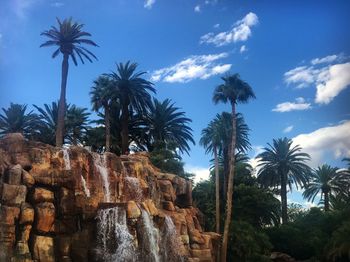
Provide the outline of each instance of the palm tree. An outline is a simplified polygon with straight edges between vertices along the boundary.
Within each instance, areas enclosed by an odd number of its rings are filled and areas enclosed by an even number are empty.
[[[38,117],[31,111],[28,113],[26,113],[27,105],[24,105],[11,103],[8,109],[2,108],[3,114],[0,114],[0,136],[9,133],[13,133],[18,132],[23,134],[24,136],[33,135],[34,130],[34,126],[38,123]]]
[[[113,84],[112,80],[108,77],[104,76],[99,76],[93,83],[92,89],[90,93],[92,106],[94,111],[98,112],[103,107],[104,112],[105,138],[105,150],[109,153],[111,146],[111,118],[110,114],[111,108],[111,104],[113,101]]]
[[[135,72],[137,67],[137,63],[131,63],[129,61],[124,64],[122,63],[117,64],[117,71],[107,75],[107,76],[111,77],[115,84],[116,92],[117,96],[120,101],[121,105],[121,122],[122,154],[128,152],[129,142],[129,130],[128,126],[130,118],[130,112],[135,111],[140,114],[144,113],[147,108],[151,107],[152,101],[151,96],[148,91],[155,93],[155,90],[152,83],[142,78],[142,76],[147,72]]]
[[[212,152],[214,155],[215,177],[215,196],[216,228],[216,232],[220,234],[220,200],[219,189],[220,185],[219,176],[219,171],[218,150],[221,145],[222,139],[221,135],[221,131],[218,124],[216,120],[212,120],[205,129],[202,130],[202,135],[200,140],[200,144],[206,149],[206,153]]]
[[[226,210],[226,215],[223,235],[221,257],[221,261],[226,261],[227,253],[228,235],[231,221],[232,211],[232,205],[233,185],[235,165],[235,157],[234,157],[236,146],[236,103],[247,103],[251,99],[255,98],[255,95],[250,85],[244,81],[240,78],[239,74],[234,74],[221,77],[224,83],[216,87],[213,96],[213,100],[215,104],[221,102],[225,103],[229,102],[231,105],[231,109],[232,133],[230,146],[229,151],[229,171],[227,195]]]
[[[166,99],[161,102],[154,98],[152,103],[144,118],[144,123],[146,127],[145,132],[148,139],[147,144],[149,151],[153,151],[154,145],[164,141],[165,145],[173,144],[181,153],[188,153],[190,149],[189,142],[195,143],[193,139],[192,133],[192,129],[187,125],[193,121],[185,116],[185,112],[179,111],[179,108],[174,106],[174,103],[170,99]]]
[[[88,128],[89,118],[90,114],[91,113],[87,112],[87,108],[84,108],[78,107],[75,105],[71,105],[67,111],[66,123],[67,129],[67,135],[68,141],[69,141],[74,145],[78,145],[78,143],[82,143],[83,141],[84,135]]]
[[[299,145],[292,146],[293,141],[287,138],[273,139],[273,144],[268,144],[269,147],[264,148],[264,151],[256,157],[260,158],[258,167],[261,167],[258,173],[258,180],[263,186],[272,187],[280,187],[282,210],[282,223],[286,223],[288,219],[287,214],[287,185],[291,191],[293,182],[297,186],[305,187],[308,181],[308,177],[311,171],[311,169],[304,163],[310,159],[310,156],[306,153],[302,153]]]
[[[70,56],[74,64],[77,66],[77,60],[76,56],[78,56],[81,62],[84,64],[84,58],[91,62],[92,62],[91,57],[97,59],[95,55],[83,46],[83,44],[97,46],[97,44],[91,40],[86,38],[92,35],[90,33],[82,31],[84,25],[72,21],[73,18],[65,19],[61,22],[57,17],[57,20],[59,27],[51,26],[52,28],[43,32],[40,34],[49,38],[49,40],[39,46],[41,47],[54,46],[58,47],[52,55],[52,58],[57,57],[61,52],[63,56],[61,80],[61,90],[58,109],[56,136],[56,146],[61,147],[63,143],[64,120],[66,109],[66,88],[69,64],[68,62]]]
[[[309,199],[307,200],[313,202],[317,194],[321,193],[321,200],[323,197],[324,209],[325,211],[329,211],[330,205],[330,196],[334,196],[341,193],[343,184],[340,179],[341,177],[341,173],[339,173],[339,169],[335,167],[332,167],[326,164],[325,164],[312,171],[310,178],[311,181],[308,184],[304,192],[303,193],[303,197]]]

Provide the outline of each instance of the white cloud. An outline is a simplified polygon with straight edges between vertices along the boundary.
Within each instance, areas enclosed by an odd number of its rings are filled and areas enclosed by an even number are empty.
[[[155,4],[156,0],[145,0],[144,4],[144,8],[149,9],[151,9],[154,4]]]
[[[259,163],[260,158],[256,158],[257,156],[258,155],[264,151],[264,147],[259,145],[255,146],[252,146],[252,156],[248,162],[252,166],[253,170],[253,174],[255,177],[260,168],[257,167]]]
[[[213,26],[215,28],[219,28],[220,26],[220,24],[218,23]]]
[[[306,103],[304,99],[305,98],[300,97],[296,99],[295,102],[284,102],[276,105],[276,107],[271,111],[278,112],[287,112],[299,110],[307,110],[312,108],[310,103]]]
[[[220,74],[227,72],[231,68],[231,64],[222,64],[217,62],[217,60],[227,57],[229,53],[219,53],[221,54],[199,55],[195,56],[191,56],[176,64],[175,65],[157,70],[154,71],[151,76],[151,81],[157,82],[158,81],[162,81],[172,83],[176,82],[185,83],[195,79],[206,79],[210,77],[215,75]]]
[[[331,63],[337,60],[341,56],[337,55],[331,55],[321,58],[316,58],[311,60],[311,64],[315,65],[318,64],[327,63]]]
[[[291,125],[287,127],[283,130],[283,133],[288,133],[292,131],[294,127],[295,126]]]
[[[222,46],[227,45],[231,43],[242,41],[246,41],[251,35],[251,27],[255,26],[258,22],[258,16],[250,11],[242,20],[237,21],[234,25],[231,30],[222,32],[215,34],[213,32],[203,35],[200,39],[200,43],[213,44],[217,46]]]
[[[331,102],[341,91],[347,88],[350,84],[350,62],[346,63],[333,65],[328,68],[328,69],[322,80],[319,80],[316,88],[317,90],[316,95],[315,102],[321,104],[327,104]]]
[[[243,53],[247,51],[247,49],[245,45],[242,45],[240,49],[240,53]]]
[[[201,6],[200,5],[197,5],[194,7],[194,11],[197,12],[201,12]]]
[[[302,146],[302,151],[307,153],[311,156],[311,160],[310,165],[314,168],[327,162],[329,162],[329,158],[333,156],[333,159],[340,159],[350,156],[350,120],[347,121],[335,126],[328,127],[324,127],[316,130],[310,133],[305,134],[301,134],[293,138],[293,144]]]
[[[27,14],[27,12],[40,0],[14,0],[10,3],[12,4],[12,9],[15,14],[18,18],[22,19],[26,18]]]
[[[50,6],[58,8],[64,6],[64,3],[62,2],[55,2],[50,4],[52,5]]]
[[[326,69],[316,69],[312,67],[302,66],[293,69],[289,71],[284,74],[284,79],[287,84],[297,84],[296,88],[303,88],[308,86],[317,81],[319,75],[323,73]]]
[[[210,173],[209,168],[202,167],[189,165],[185,165],[184,170],[185,168],[186,172],[195,174],[194,181],[194,183],[197,183],[201,181],[202,180],[208,180],[209,178]]]

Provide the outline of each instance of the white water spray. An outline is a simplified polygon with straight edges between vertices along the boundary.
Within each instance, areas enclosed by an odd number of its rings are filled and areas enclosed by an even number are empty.
[[[142,237],[141,250],[142,258],[146,261],[154,262],[158,262],[160,261],[159,250],[159,231],[154,225],[153,221],[148,213],[148,212],[143,209],[141,210],[142,214],[142,225],[141,229],[143,232]]]
[[[87,185],[85,178],[81,175],[81,180],[83,188],[85,194],[89,199],[90,195],[90,191]]]
[[[174,224],[172,219],[168,216],[166,214],[165,218],[164,227],[162,231],[160,250],[162,261],[172,262],[179,261],[184,261],[184,259],[181,255],[181,244]]]
[[[126,213],[125,209],[121,207],[114,207],[112,208],[102,209],[98,211],[97,218],[97,223],[98,235],[97,233],[98,246],[97,250],[99,254],[103,257],[103,261],[120,261],[131,262],[136,261],[137,257],[133,241],[133,236],[130,234],[127,226]]]
[[[63,157],[65,166],[65,170],[71,170],[71,167],[69,153],[68,148],[64,148],[62,149],[63,153]]]
[[[106,160],[105,155],[94,155],[94,164],[96,168],[101,176],[103,182],[104,192],[104,201],[106,202],[110,202],[110,187],[108,177],[108,171],[106,165]]]
[[[130,191],[130,196],[137,202],[141,202],[143,198],[143,192],[140,185],[139,179],[135,177],[125,177],[126,184]]]

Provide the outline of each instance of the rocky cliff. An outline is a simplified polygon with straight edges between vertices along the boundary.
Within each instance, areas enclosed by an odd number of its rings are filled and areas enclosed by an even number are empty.
[[[199,209],[192,207],[191,182],[172,174],[162,173],[150,163],[146,153],[140,153],[119,157],[108,152],[103,155],[90,152],[80,147],[71,147],[67,149],[61,149],[40,143],[25,140],[20,134],[9,134],[0,141],[0,261],[186,261],[214,261],[219,237],[216,233],[202,231]]]

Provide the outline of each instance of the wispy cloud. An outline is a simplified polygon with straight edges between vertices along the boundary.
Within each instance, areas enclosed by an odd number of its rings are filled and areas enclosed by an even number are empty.
[[[195,174],[194,181],[194,183],[197,183],[201,181],[202,180],[208,180],[209,178],[210,173],[209,168],[197,166],[187,165],[186,164],[184,168],[186,171],[187,172]]]
[[[154,4],[155,4],[156,0],[145,0],[144,4],[144,8],[149,9],[151,9]]]
[[[197,5],[194,7],[194,11],[197,12],[201,12],[201,6],[200,5]]]
[[[39,2],[39,0],[14,0],[10,3],[12,4],[12,9],[15,14],[17,17],[18,18],[22,19],[26,18],[28,12],[33,6]]]
[[[243,53],[247,51],[247,49],[245,45],[242,45],[240,48],[240,53]]]
[[[312,158],[310,164],[312,167],[316,167],[329,161],[329,158],[332,157],[335,159],[341,159],[345,157],[350,157],[350,120],[346,120],[348,121],[342,123],[335,126],[328,127],[324,127],[316,130],[310,133],[301,134],[293,138],[293,144],[301,146],[303,151],[309,153]]]
[[[292,131],[294,127],[293,125],[289,125],[291,126],[287,126],[283,131],[283,133],[288,133]]]
[[[344,63],[339,63],[346,58],[341,54],[339,55],[332,55],[321,58],[316,58],[311,60],[310,65],[297,67],[289,71],[284,74],[284,79],[287,84],[292,84],[296,85],[296,88],[304,88],[310,86],[316,86],[316,91],[315,102],[319,104],[329,104],[338,94],[349,86],[350,86],[350,62]]]
[[[276,107],[271,111],[278,112],[287,112],[299,110],[306,110],[311,109],[311,104],[306,102],[305,103],[305,99],[301,97],[298,98],[294,101],[296,102],[284,102],[276,105]]]
[[[188,82],[195,79],[206,79],[210,77],[215,75],[220,74],[227,72],[231,68],[231,64],[218,63],[218,60],[228,57],[228,53],[218,53],[220,54],[198,55],[189,57],[172,66],[164,68],[159,69],[154,71],[151,76],[151,81],[157,82],[158,81],[173,83],[177,82],[182,83]]]
[[[250,12],[241,20],[237,21],[231,29],[232,30],[221,32],[217,34],[212,32],[204,35],[200,38],[200,43],[213,44],[216,46],[222,46],[227,45],[231,43],[242,41],[246,41],[252,34],[251,29],[254,26],[258,23],[258,16],[254,13]]]
[[[213,28],[219,28],[220,26],[220,24],[218,23],[214,25]]]
[[[64,3],[62,2],[55,2],[51,3],[51,6],[53,7],[60,8],[58,7],[63,7],[64,5]]]

